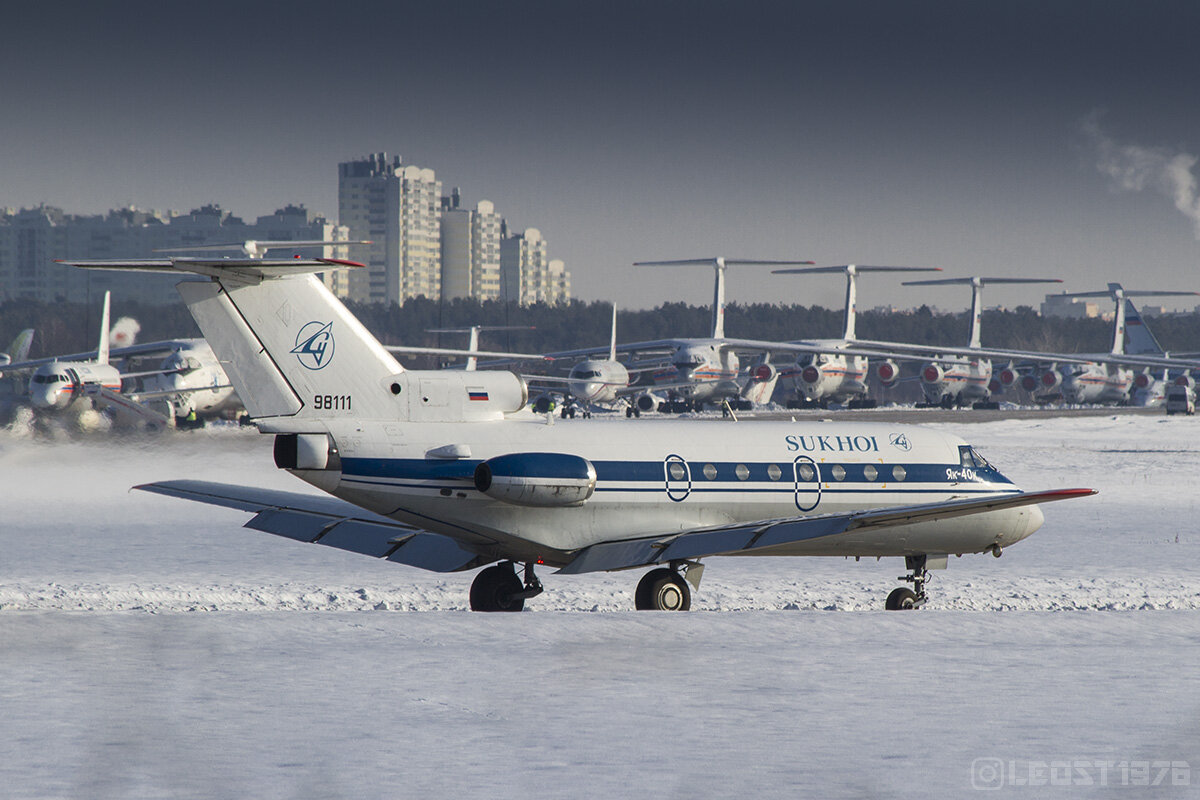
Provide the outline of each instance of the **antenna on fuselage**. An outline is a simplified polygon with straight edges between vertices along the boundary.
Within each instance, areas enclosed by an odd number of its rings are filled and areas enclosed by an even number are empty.
[[[634,266],[666,266],[705,265],[712,266],[715,272],[714,295],[712,317],[712,338],[717,339],[725,338],[724,326],[725,304],[725,271],[728,266],[754,266],[758,265],[775,266],[814,264],[812,261],[783,261],[736,259],[721,257],[659,261],[634,262]]]
[[[972,277],[910,281],[902,282],[904,286],[959,285],[966,284],[972,285],[971,323],[970,336],[968,348],[981,349],[982,287],[988,284],[1019,284],[1062,283],[1062,279],[989,277],[974,276]]]
[[[847,279],[845,303],[843,340],[849,341],[856,340],[856,278],[857,274],[867,272],[916,272],[943,271],[939,267],[869,266],[851,265],[817,267],[806,269],[795,269],[773,270],[773,274],[799,274],[844,273]]]
[[[1200,292],[1190,291],[1127,290],[1118,283],[1109,283],[1107,291],[1063,293],[1059,297],[1110,297],[1114,300],[1116,307],[1114,319],[1114,335],[1111,355],[1124,355],[1124,349],[1126,312],[1124,299],[1130,297],[1194,296],[1200,295]]]

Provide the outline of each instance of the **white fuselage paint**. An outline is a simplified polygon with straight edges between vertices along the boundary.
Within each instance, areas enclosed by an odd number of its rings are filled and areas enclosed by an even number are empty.
[[[192,412],[201,417],[211,416],[236,406],[238,399],[225,373],[208,343],[203,339],[179,340],[171,355],[164,359],[159,367],[164,373],[143,378],[142,392],[171,392],[168,398],[176,417],[185,417]]]
[[[793,390],[798,399],[814,402],[828,401],[840,402],[863,397],[867,394],[866,378],[869,367],[869,360],[863,356],[852,356],[834,352],[801,355],[788,373]],[[835,348],[846,344],[839,340],[822,340],[814,343]]]
[[[559,565],[570,559],[563,554],[600,542],[740,522],[1020,492],[994,468],[964,463],[965,442],[949,434],[901,425],[854,423],[739,423],[735,429],[718,422],[673,420],[626,424],[593,420],[551,424],[544,418],[525,412],[501,420],[473,423],[328,421],[328,429],[340,453],[341,471],[295,470],[295,474],[343,499],[398,520],[461,539],[475,536],[503,542],[510,553],[527,549],[528,557]],[[761,554],[872,556],[978,552],[1020,541],[1039,527],[1043,518],[1036,505],[886,529],[867,528],[787,545]],[[480,494],[470,479],[481,460],[513,453],[566,453],[588,459],[597,469],[595,493],[580,506],[541,508],[514,505]],[[457,444],[469,445],[470,459],[426,459],[426,453]]]
[[[630,378],[627,368],[618,361],[607,359],[590,359],[579,363],[572,368],[568,376],[568,388],[573,397],[587,408],[594,406],[612,407],[616,404],[620,392],[629,386]]]
[[[921,384],[926,400],[931,403],[938,403],[948,396],[953,400],[963,403],[989,400],[992,393],[991,387],[993,371],[992,361],[988,358],[945,357],[936,362],[925,363],[921,371]]]
[[[39,411],[63,411],[85,397],[87,386],[101,387],[113,391],[120,391],[121,379],[119,371],[112,365],[88,362],[52,362],[38,367],[31,376],[28,387],[28,395],[32,407]]]

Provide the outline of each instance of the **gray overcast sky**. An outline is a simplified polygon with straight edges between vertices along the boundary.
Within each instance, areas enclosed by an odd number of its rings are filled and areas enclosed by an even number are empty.
[[[435,171],[446,187],[461,186],[468,202],[489,198],[515,227],[538,226],[572,272],[576,296],[645,308],[669,300],[708,303],[711,274],[678,269],[634,270],[631,261],[716,255],[944,267],[946,275],[1061,276],[1070,290],[1093,290],[1117,279],[1131,288],[1200,289],[1200,219],[1191,154],[1199,153],[1200,4],[1192,2],[695,2],[319,3],[59,3],[50,0],[5,9],[6,42],[0,53],[0,206],[57,205],[72,213],[96,213],[118,205],[186,210],[211,201],[249,219],[293,201],[335,217],[337,162],[383,150]],[[841,279],[782,277],[747,267],[731,276],[730,299],[841,305]],[[919,293],[886,275],[863,281],[859,303],[965,307],[968,295],[958,287]],[[1038,304],[1043,287],[992,287],[987,302]]]

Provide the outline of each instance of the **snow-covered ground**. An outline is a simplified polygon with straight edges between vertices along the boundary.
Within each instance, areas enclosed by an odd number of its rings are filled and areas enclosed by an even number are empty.
[[[1003,785],[1004,796],[1197,796],[1200,777],[1200,553],[1195,484],[1200,474],[1200,419],[1117,415],[938,425],[957,430],[1024,489],[1094,485],[1100,496],[1044,506],[1046,526],[1002,556],[966,556],[933,577],[929,607],[904,615],[877,610],[903,570],[900,560],[712,559],[690,615],[631,612],[636,572],[571,577],[542,573],[548,591],[515,616],[465,612],[470,575],[439,575],[245,530],[246,514],[128,491],[134,483],[184,476],[298,490],[304,485],[272,468],[269,438],[229,428],[159,437],[50,443],[0,438],[3,525],[0,529],[0,798],[312,798],[497,797],[957,797]]]

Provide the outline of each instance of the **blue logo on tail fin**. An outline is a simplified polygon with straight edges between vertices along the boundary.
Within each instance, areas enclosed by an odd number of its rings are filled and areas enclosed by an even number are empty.
[[[323,368],[331,362],[334,352],[334,338],[332,332],[332,323],[323,323],[312,321],[303,326],[296,338],[296,345],[290,352],[297,355],[299,363],[306,368],[312,370],[318,370]]]

